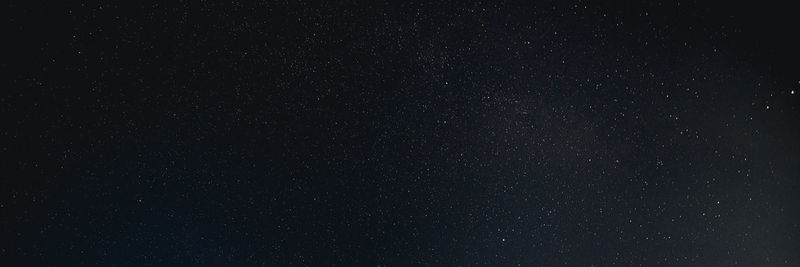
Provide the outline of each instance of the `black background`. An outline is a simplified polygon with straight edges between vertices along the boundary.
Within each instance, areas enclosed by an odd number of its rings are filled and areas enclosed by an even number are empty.
[[[764,2],[746,4],[679,2],[542,1],[538,2],[430,3],[325,3],[206,1],[158,3],[79,2],[39,3],[6,3],[0,138],[0,265],[357,265],[749,265],[798,265],[798,247],[798,111],[797,23],[790,7]]]

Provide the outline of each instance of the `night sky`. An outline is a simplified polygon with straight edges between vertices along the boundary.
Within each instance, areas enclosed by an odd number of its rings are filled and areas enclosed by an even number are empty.
[[[437,266],[642,265],[799,266],[800,260],[800,57],[796,15],[789,7],[761,3],[719,5],[689,1],[539,1],[535,3],[481,2],[380,3],[213,1],[58,1],[49,4],[13,0],[4,5],[0,135],[0,265],[9,266],[263,266]]]

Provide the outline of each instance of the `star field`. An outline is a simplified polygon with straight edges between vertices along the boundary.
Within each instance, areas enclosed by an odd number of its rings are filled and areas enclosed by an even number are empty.
[[[45,8],[11,3],[4,34],[13,48],[4,51],[0,135],[0,265],[132,265],[291,266],[295,265],[406,266],[675,265],[741,265],[794,266],[800,262],[797,195],[800,171],[798,55],[790,32],[771,33],[789,26],[791,13],[773,8],[730,5],[723,7],[686,1],[605,4],[586,1],[542,1],[535,3],[369,3],[219,2],[127,3],[74,1]]]

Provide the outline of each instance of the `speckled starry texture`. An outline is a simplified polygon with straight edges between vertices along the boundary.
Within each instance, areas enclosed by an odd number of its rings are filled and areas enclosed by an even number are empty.
[[[796,266],[800,264],[798,235],[799,105],[800,76],[789,8],[647,1],[612,4],[598,2],[480,3],[315,3],[184,1],[157,4],[76,1],[56,4],[7,3],[4,60],[0,136],[0,265],[16,266],[345,265],[357,266],[488,265],[557,265]]]

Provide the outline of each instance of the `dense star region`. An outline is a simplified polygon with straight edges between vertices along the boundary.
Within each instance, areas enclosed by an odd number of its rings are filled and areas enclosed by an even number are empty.
[[[791,32],[771,33],[796,23],[785,7],[703,5],[692,1],[624,1],[562,1],[450,3],[375,2],[177,1],[150,4],[139,1],[73,1],[44,5],[10,2],[6,6],[3,79],[0,101],[0,265],[7,266],[169,266],[308,265],[385,266],[464,265],[517,266],[561,265],[796,266],[800,263],[798,188],[800,184],[800,109],[797,42]]]

